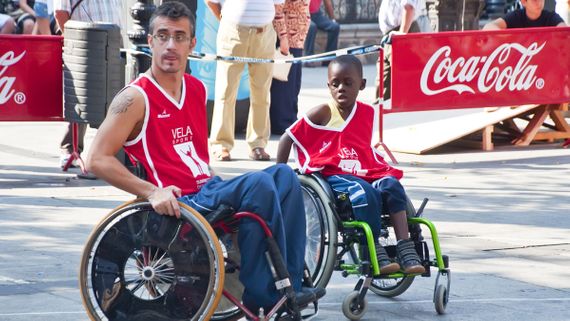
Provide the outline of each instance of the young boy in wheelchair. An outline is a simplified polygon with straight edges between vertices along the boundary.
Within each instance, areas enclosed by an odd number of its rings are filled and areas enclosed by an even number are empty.
[[[292,146],[295,145],[296,160],[301,173],[309,173],[319,171],[325,176],[335,194],[347,194],[352,205],[354,217],[369,224],[376,242],[377,257],[381,274],[389,274],[402,270],[406,273],[420,274],[425,272],[415,248],[413,241],[409,239],[409,234],[406,213],[406,193],[398,180],[403,176],[403,172],[387,164],[375,148],[371,145],[374,128],[377,123],[377,112],[374,107],[357,101],[358,92],[364,89],[366,84],[363,74],[361,62],[354,56],[345,55],[336,58],[328,65],[328,85],[332,98],[328,104],[322,104],[308,111],[306,115],[294,123],[281,138],[278,149],[277,163],[286,163]],[[397,262],[392,262],[386,251],[378,242],[381,229],[381,214],[384,210],[388,211],[397,239]]]
[[[302,286],[306,234],[305,229],[305,218],[301,190],[298,179],[292,169],[284,165],[272,166],[262,171],[249,173],[225,181],[210,172],[207,140],[206,91],[201,81],[185,73],[188,56],[196,44],[195,31],[195,19],[189,9],[180,2],[166,2],[157,8],[150,20],[148,43],[153,54],[151,68],[118,93],[109,107],[109,111],[94,140],[87,161],[89,170],[112,185],[148,200],[158,214],[180,217],[179,201],[185,203],[204,215],[210,214],[223,204],[239,212],[246,211],[255,213],[267,223],[278,245],[289,272],[298,305],[302,306],[314,301],[326,293],[322,290]],[[238,242],[241,253],[240,280],[245,288],[242,298],[244,305],[255,314],[262,307],[267,312],[281,298],[273,279],[271,268],[264,254],[267,250],[263,230],[252,220],[242,220],[239,225]],[[114,155],[123,147],[130,156],[141,164],[148,174],[148,182],[132,174]]]

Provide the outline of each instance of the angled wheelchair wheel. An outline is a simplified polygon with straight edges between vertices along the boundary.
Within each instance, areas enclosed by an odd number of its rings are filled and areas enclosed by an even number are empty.
[[[221,245],[224,258],[225,267],[224,290],[239,300],[241,299],[244,289],[243,285],[239,279],[239,266],[241,258],[238,246],[237,233],[226,233],[216,230]],[[213,315],[211,320],[224,321],[231,321],[238,320],[243,317],[243,312],[225,296],[222,297]]]
[[[214,312],[221,297],[224,279],[223,254],[216,235],[207,222],[200,214],[181,203],[182,221],[155,213],[148,202],[130,202],[114,210],[98,224],[87,241],[80,264],[80,290],[83,302],[91,320],[130,320],[134,321],[151,320],[209,320]]]
[[[377,295],[385,297],[395,297],[400,295],[406,291],[410,287],[414,280],[414,276],[405,276],[398,278],[386,278],[374,279],[370,285],[370,290]],[[383,225],[384,227],[379,240],[380,245],[386,248],[389,253],[394,252],[389,249],[391,248],[394,250],[397,242],[393,228],[388,220],[384,220]],[[414,207],[409,198],[408,197],[407,204],[406,213],[408,217],[414,216],[416,212]]]
[[[305,256],[305,260],[315,286],[323,288],[327,285],[333,272],[336,259],[337,250],[336,246],[337,240],[337,223],[328,202],[330,202],[329,198],[317,181],[309,176],[303,175],[298,175],[302,189],[306,216],[307,242]]]

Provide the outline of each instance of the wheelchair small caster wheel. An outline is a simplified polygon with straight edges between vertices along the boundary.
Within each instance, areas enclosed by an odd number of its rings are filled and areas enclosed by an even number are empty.
[[[359,291],[354,291],[347,295],[343,302],[342,307],[343,314],[349,319],[353,321],[359,320],[363,317],[367,310],[368,306],[366,298],[361,301],[359,299]]]
[[[440,315],[445,313],[446,306],[448,302],[449,294],[448,290],[446,285],[442,284],[438,285],[435,291],[434,298],[434,302],[436,311]]]

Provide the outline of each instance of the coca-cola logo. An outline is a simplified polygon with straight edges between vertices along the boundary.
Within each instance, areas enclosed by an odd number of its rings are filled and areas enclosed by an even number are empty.
[[[16,77],[5,76],[6,71],[12,66],[19,62],[25,55],[26,51],[24,51],[17,57],[13,51],[9,51],[0,57],[0,105],[4,104],[8,101],[13,97],[15,102],[19,104],[23,104],[25,102],[26,96],[19,92],[17,94],[13,88],[13,86],[16,80]]]
[[[506,89],[510,91],[529,90],[533,85],[540,89],[544,86],[544,80],[536,76],[537,65],[530,64],[531,59],[543,49],[546,42],[539,46],[536,42],[526,47],[517,43],[507,43],[497,47],[489,56],[479,56],[451,58],[451,49],[448,45],[438,49],[429,59],[421,74],[420,84],[422,92],[427,95],[436,95],[448,91],[455,91],[459,94],[466,92],[474,94],[477,92],[486,93],[492,90],[500,92]],[[509,58],[514,56],[517,51],[520,55],[516,64],[508,64]],[[472,82],[476,79],[476,83]]]

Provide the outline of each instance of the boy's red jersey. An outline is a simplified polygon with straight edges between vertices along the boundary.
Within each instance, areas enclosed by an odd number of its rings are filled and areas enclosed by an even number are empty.
[[[142,93],[145,98],[145,115],[143,127],[141,133],[134,139],[125,143],[124,148],[128,155],[142,164],[147,172],[147,179],[158,187],[165,187],[174,185],[182,189],[183,195],[197,192],[205,182],[210,179],[209,162],[206,108],[206,91],[202,82],[186,73],[183,80],[181,100],[177,102],[162,89],[159,84],[147,75],[143,75],[129,85]]]
[[[399,179],[404,175],[402,171],[392,167],[384,160],[382,156],[372,145],[372,140],[377,124],[377,110],[373,107],[358,101],[343,126],[339,128],[332,128],[314,124],[305,116],[297,121],[286,131],[293,141],[296,161],[301,173],[321,172],[326,176],[341,174],[352,174],[370,182],[389,175]]]

